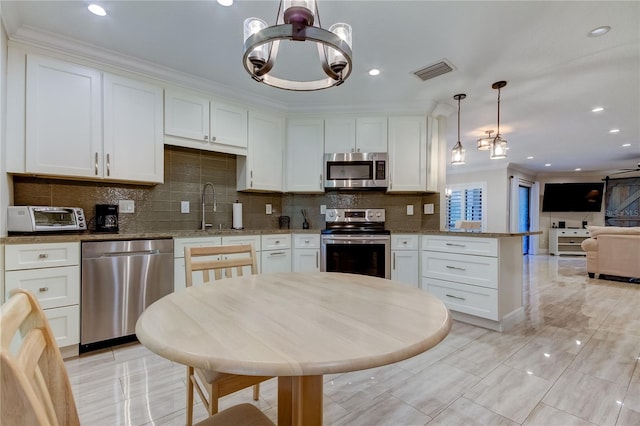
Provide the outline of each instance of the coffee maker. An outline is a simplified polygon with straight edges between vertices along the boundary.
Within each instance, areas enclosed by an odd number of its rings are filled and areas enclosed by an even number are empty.
[[[118,205],[104,204],[96,204],[95,225],[95,230],[98,232],[118,232]]]

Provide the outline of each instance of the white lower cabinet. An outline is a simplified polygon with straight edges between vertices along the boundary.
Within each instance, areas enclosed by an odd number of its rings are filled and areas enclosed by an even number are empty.
[[[18,288],[30,290],[37,298],[49,320],[55,339],[64,357],[77,355],[79,347],[80,315],[79,301],[80,297],[80,243],[46,243],[44,244],[31,244],[9,245],[5,246],[5,289],[5,301],[9,298],[11,291]]]
[[[320,272],[320,234],[293,234],[293,272]]]
[[[421,267],[421,287],[443,301],[455,319],[498,331],[504,331],[523,319],[524,315],[522,300],[522,238],[513,236],[492,237],[438,234],[422,236]]]
[[[222,245],[221,237],[217,236],[218,237],[197,237],[175,238],[174,241],[174,291],[185,289],[186,286],[184,251],[185,247],[195,247],[218,246]],[[193,285],[199,285],[203,283],[202,274],[196,274],[193,278]]]
[[[419,262],[419,235],[391,235],[391,279],[400,282],[416,287],[420,287]]]
[[[291,234],[274,234],[272,235],[262,235],[261,240],[261,251],[260,255],[261,259],[261,273],[282,272],[291,272]]]

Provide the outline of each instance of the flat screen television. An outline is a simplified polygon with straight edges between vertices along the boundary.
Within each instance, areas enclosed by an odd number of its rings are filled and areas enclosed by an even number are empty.
[[[604,182],[581,182],[579,183],[546,183],[544,191],[542,207],[542,212],[597,212],[601,211],[604,186]]]

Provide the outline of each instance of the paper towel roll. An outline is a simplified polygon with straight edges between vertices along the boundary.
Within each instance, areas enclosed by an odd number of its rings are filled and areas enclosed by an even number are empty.
[[[242,203],[236,202],[234,204],[233,202],[232,215],[232,228],[235,229],[241,229],[243,228],[242,219]]]

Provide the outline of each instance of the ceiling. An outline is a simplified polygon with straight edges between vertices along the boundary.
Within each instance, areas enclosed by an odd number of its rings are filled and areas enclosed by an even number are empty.
[[[274,25],[278,1],[237,1],[228,8],[211,1],[98,1],[109,13],[103,19],[88,13],[85,1],[1,1],[0,11],[10,39],[27,41],[35,29],[82,41],[97,51],[111,50],[194,76],[209,83],[213,92],[280,107],[288,112],[369,111],[415,112],[448,111],[447,144],[449,151],[457,140],[457,105],[452,96],[462,92],[468,96],[461,104],[461,141],[467,152],[466,165],[448,166],[448,172],[500,167],[508,163],[539,173],[573,173],[577,167],[584,172],[612,173],[623,168],[636,168],[640,160],[640,2],[592,1],[340,1],[318,0],[318,10],[324,28],[336,22],[348,22],[353,28],[353,73],[343,85],[318,92],[288,92],[254,82],[242,67],[243,19],[257,16]],[[282,42],[276,67],[285,76],[302,79],[317,78],[320,69],[312,43]],[[476,141],[487,130],[497,130],[497,91],[490,86],[501,79],[508,82],[501,94],[500,130],[510,147],[507,160],[490,160],[488,152],[475,150]],[[423,82],[412,72],[444,59],[454,66],[454,71]],[[588,37],[588,31],[607,24],[612,30],[602,37]],[[368,76],[369,68],[381,69],[379,77]],[[596,105],[606,108],[601,113],[590,112]]]

